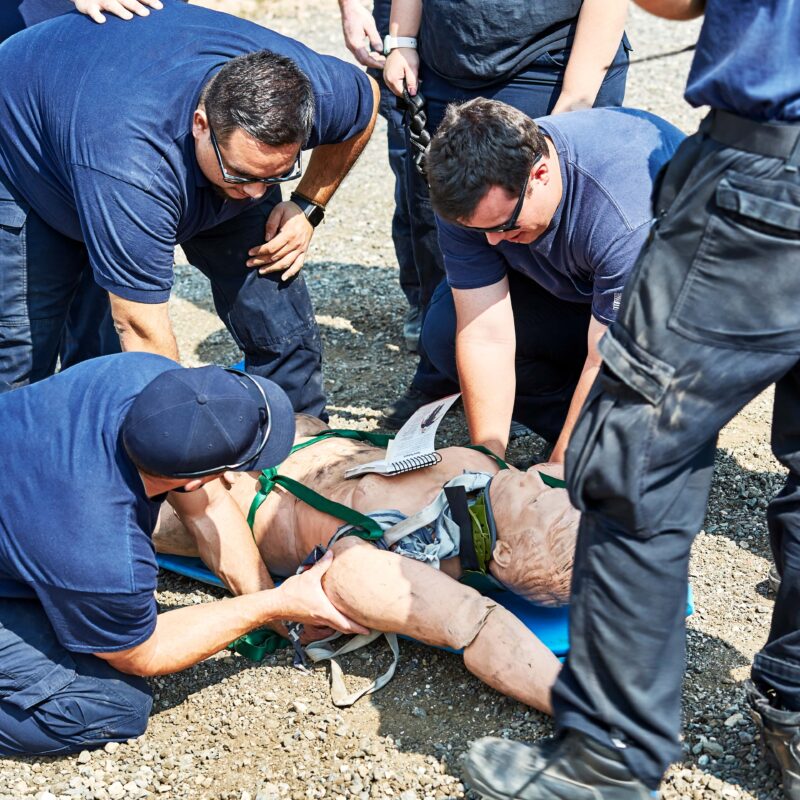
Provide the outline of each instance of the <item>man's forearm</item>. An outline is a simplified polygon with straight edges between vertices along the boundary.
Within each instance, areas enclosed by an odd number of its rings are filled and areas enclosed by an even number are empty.
[[[152,352],[179,361],[179,352],[168,312],[168,303],[148,304],[129,301],[110,293],[111,309],[115,328],[120,338],[122,351]]]
[[[422,9],[422,0],[392,0],[391,6],[390,23],[389,31],[391,36],[404,36],[417,37],[419,30],[421,21]]]
[[[303,177],[297,187],[296,192],[303,197],[321,206],[326,206],[340,184],[357,160],[369,140],[375,125],[380,98],[380,91],[376,82],[368,77],[373,95],[373,106],[371,118],[365,129],[352,138],[336,144],[320,145],[314,149]]]
[[[281,606],[280,590],[275,589],[178,609],[163,613],[158,616],[155,630],[148,643],[147,658],[137,658],[134,663],[112,662],[114,666],[124,672],[149,676],[168,674],[182,670],[218,652],[238,637],[258,627],[284,618],[285,613]]]
[[[567,447],[573,430],[586,400],[602,365],[602,358],[599,351],[599,343],[608,326],[592,316],[587,333],[587,355],[578,381],[572,397],[564,425],[549,459],[550,462],[563,463]]]
[[[516,389],[515,376],[515,343],[511,341],[496,343],[457,340],[456,349],[457,364],[465,414],[471,442],[485,446],[502,457],[506,451]]]
[[[693,19],[704,14],[705,8],[705,0],[633,0],[639,6],[653,15],[673,20],[686,20]]]
[[[601,85],[619,47],[624,30],[628,0],[584,0],[578,19],[575,37],[565,72],[562,88],[553,113],[557,113],[592,107]]]

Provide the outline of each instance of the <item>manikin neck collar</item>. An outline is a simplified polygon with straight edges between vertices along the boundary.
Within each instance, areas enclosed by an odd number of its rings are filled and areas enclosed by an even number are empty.
[[[464,486],[446,487],[444,491],[448,500],[450,516],[458,526],[460,535],[460,546],[459,551],[462,567],[466,571],[487,574],[488,568],[497,539],[496,525],[489,498],[491,478],[478,493],[470,498]]]

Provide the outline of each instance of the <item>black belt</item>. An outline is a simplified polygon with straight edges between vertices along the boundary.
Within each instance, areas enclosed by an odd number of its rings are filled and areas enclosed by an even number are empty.
[[[723,110],[713,109],[704,121],[703,129],[714,140],[729,147],[764,156],[784,159],[796,166],[800,157],[800,123],[759,122],[744,118]]]

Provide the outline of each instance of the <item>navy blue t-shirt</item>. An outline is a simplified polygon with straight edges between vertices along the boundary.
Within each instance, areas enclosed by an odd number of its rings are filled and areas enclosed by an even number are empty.
[[[792,0],[707,0],[704,20],[689,77],[685,97],[694,106],[708,105],[757,121],[774,121],[795,122],[800,120],[800,2]]]
[[[128,408],[143,388],[160,374],[179,366],[165,357],[144,353],[126,353],[90,360],[40,382],[0,395],[0,448],[5,472],[0,483],[0,596],[39,598],[62,646],[74,652],[110,652],[130,648],[148,639],[155,627],[157,610],[154,595],[157,579],[157,566],[151,538],[161,503],[148,499],[138,472],[121,444],[120,429]]]
[[[68,0],[0,0],[0,42],[17,32],[25,28],[51,18],[74,10],[74,4]]]
[[[459,290],[490,286],[504,278],[509,268],[518,270],[564,301],[591,303],[593,317],[607,325],[615,318],[624,285],[652,224],[652,196],[654,180],[661,167],[670,159],[685,135],[668,122],[646,111],[603,107],[537,119],[543,133],[550,138],[559,157],[564,196],[547,230],[530,245],[502,241],[492,247],[484,235],[437,219],[440,241],[449,285]]]
[[[314,123],[308,147],[345,141],[367,127],[374,106],[369,80],[359,68],[332,57],[319,55],[298,42],[253,23],[229,15],[167,0],[164,10],[127,22],[110,16],[103,26],[76,12],[41,23],[10,38],[0,48],[0,168],[15,189],[46,222],[64,235],[86,243],[96,282],[110,292],[135,302],[166,302],[173,282],[173,246],[247,209],[254,201],[225,201],[215,193],[197,165],[191,131],[192,116],[204,85],[231,57],[267,49],[292,59],[311,80],[316,102]]]

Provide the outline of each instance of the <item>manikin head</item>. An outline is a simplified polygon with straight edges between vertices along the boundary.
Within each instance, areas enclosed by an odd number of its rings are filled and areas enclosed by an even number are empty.
[[[580,514],[570,503],[566,490],[550,488],[543,482],[538,470],[534,467],[525,473],[512,468],[495,474],[489,487],[489,497],[497,531],[497,539],[489,566],[489,572],[508,589],[539,605],[554,606],[567,604],[569,598],[577,532]]]
[[[558,156],[534,121],[516,109],[499,101],[478,98],[460,105],[450,104],[432,141],[426,164],[432,205],[438,215],[449,222],[484,233],[490,245],[503,241],[529,245],[547,230],[560,204],[563,191]]]
[[[198,166],[219,194],[231,200],[258,199],[274,184],[299,177],[300,151],[310,136],[314,118],[314,95],[309,79],[290,59],[265,50],[230,59],[203,89],[198,107],[194,112],[192,129]]]

